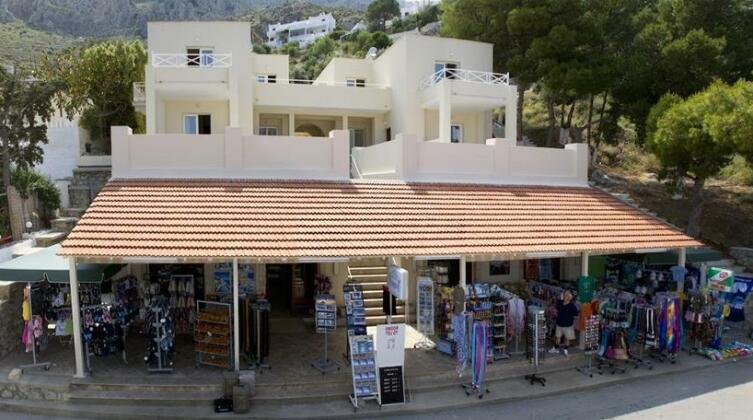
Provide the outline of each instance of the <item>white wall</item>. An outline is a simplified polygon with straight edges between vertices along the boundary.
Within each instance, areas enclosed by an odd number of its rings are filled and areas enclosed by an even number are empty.
[[[279,83],[284,83],[283,79],[289,79],[289,59],[288,55],[278,54],[252,54],[252,58],[254,77],[259,74],[275,74]]]
[[[211,114],[211,134],[223,134],[225,127],[229,126],[229,101],[166,101],[164,104],[164,114],[165,128],[163,134],[183,134],[183,116],[186,114]]]
[[[489,139],[487,144],[462,143],[458,144],[419,141],[413,136],[398,135],[395,141],[368,147],[353,149],[353,156],[363,178],[387,178],[421,182],[465,182],[499,184],[568,186],[587,186],[588,149],[586,144],[569,144],[563,149],[531,148],[517,146],[514,139]]]
[[[227,128],[223,135],[185,135],[181,134],[133,135],[128,127],[112,127],[112,142],[113,146],[112,165],[113,178],[184,178],[295,179],[348,180],[350,175],[349,138],[347,131],[333,131],[325,138],[276,136],[243,136],[238,128]]]
[[[350,78],[354,78],[365,79],[367,84],[376,83],[373,70],[374,64],[374,60],[336,57],[331,60],[316,79],[316,82],[343,83]]]

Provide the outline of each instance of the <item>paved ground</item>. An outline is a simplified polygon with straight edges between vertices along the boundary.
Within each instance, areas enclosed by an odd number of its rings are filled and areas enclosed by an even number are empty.
[[[608,386],[597,391],[584,391],[528,400],[488,405],[481,405],[464,409],[444,411],[425,415],[397,417],[407,419],[505,419],[527,420],[546,419],[580,420],[614,418],[621,420],[656,419],[711,419],[718,420],[750,418],[753,406],[753,359],[743,359],[737,362],[696,371],[664,375]]]

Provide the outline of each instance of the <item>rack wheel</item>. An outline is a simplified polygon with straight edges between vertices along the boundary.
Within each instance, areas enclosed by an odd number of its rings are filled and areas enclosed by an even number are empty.
[[[47,371],[51,370],[50,369],[50,367],[51,366],[48,365],[44,366],[44,370]]]
[[[488,394],[491,392],[489,391],[491,390],[487,389],[484,391]]]
[[[483,399],[483,396],[485,395],[481,394],[477,397],[480,399]]]

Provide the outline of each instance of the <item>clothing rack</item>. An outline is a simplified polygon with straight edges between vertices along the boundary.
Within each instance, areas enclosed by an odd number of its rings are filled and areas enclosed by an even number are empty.
[[[27,283],[28,291],[28,298],[29,306],[30,318],[27,322],[29,323],[29,333],[33,341],[32,344],[32,363],[18,366],[21,370],[35,368],[41,368],[45,370],[49,370],[53,365],[52,363],[48,362],[39,362],[37,359],[36,347],[37,345],[37,338],[34,334],[33,329],[34,316],[33,311],[33,299],[32,297],[33,293],[31,281]]]

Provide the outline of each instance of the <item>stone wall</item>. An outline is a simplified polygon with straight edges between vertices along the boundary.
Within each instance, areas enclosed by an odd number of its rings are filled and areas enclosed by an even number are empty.
[[[730,250],[730,254],[736,261],[738,265],[742,265],[749,271],[753,272],[753,248],[739,247],[731,247]]]
[[[20,382],[11,382],[0,380],[0,399],[13,400],[39,400],[58,401],[67,399],[68,394],[67,387],[57,387],[44,384],[35,384]]]
[[[23,291],[25,284],[19,283],[2,282],[0,285],[0,360],[15,348],[21,344],[21,336],[23,324],[21,306],[23,298]]]
[[[110,168],[84,168],[80,167],[74,170],[74,176],[69,189],[69,198],[71,208],[76,208],[83,209],[87,208],[93,199],[107,182],[111,176],[111,172]]]
[[[27,221],[31,221],[33,225],[32,231],[40,229],[42,224],[39,218],[31,214],[39,214],[38,202],[35,195],[32,195],[24,204],[15,188],[11,187],[8,195],[10,211],[10,216],[11,230],[14,240],[21,240],[26,229],[25,225]],[[26,217],[24,217],[24,206],[26,210]]]

